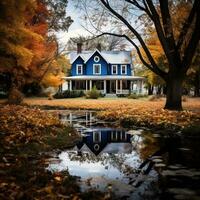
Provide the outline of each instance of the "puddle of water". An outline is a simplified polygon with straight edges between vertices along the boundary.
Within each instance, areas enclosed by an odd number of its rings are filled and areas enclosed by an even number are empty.
[[[114,192],[118,199],[165,199],[163,195],[168,199],[179,199],[184,196],[178,192],[182,191],[181,188],[185,188],[185,197],[189,194],[190,199],[196,199],[200,194],[200,140],[193,141],[186,139],[161,137],[161,135],[139,129],[135,130],[128,130],[121,128],[114,128],[112,123],[107,123],[97,120],[94,112],[79,111],[67,112],[59,116],[63,123],[70,123],[79,133],[83,139],[73,148],[62,152],[54,157],[58,157],[58,162],[53,158],[48,167],[49,171],[61,171],[68,170],[70,174],[79,177],[79,183],[82,190],[83,191],[93,188],[106,192]],[[191,184],[192,180],[194,184]],[[191,186],[195,188],[193,190]]]
[[[63,123],[70,123],[79,133],[82,137],[82,140],[76,144],[74,148],[64,151],[57,155],[59,162],[54,161],[49,163],[48,170],[55,171],[61,171],[68,170],[70,174],[75,176],[80,177],[80,186],[83,191],[92,187],[102,191],[107,191],[111,190],[118,196],[122,196],[133,193],[134,188],[133,183],[137,184],[139,173],[138,169],[146,157],[155,151],[156,138],[149,137],[147,133],[144,137],[143,130],[126,130],[122,128],[113,128],[111,124],[99,121],[95,118],[95,112],[74,111],[60,115],[60,117]],[[157,179],[157,173],[153,169],[149,176],[153,180]],[[146,144],[153,147],[147,151]],[[140,177],[141,180],[148,177]]]

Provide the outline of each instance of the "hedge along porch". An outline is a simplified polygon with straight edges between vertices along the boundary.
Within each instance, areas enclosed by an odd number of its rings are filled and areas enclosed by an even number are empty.
[[[62,91],[63,90],[71,90],[69,91],[76,90],[82,90],[86,92],[92,89],[95,85],[97,89],[103,94],[129,94],[133,93],[138,94],[146,94],[146,90],[144,87],[144,83],[145,79],[141,77],[132,76],[126,77],[128,76],[96,76],[98,77],[92,76],[77,76],[73,77],[67,77],[63,78],[67,81],[63,85]]]

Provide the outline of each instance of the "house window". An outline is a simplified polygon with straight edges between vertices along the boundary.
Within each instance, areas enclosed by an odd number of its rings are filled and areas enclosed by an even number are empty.
[[[127,74],[127,66],[125,65],[121,65],[121,74]]]
[[[100,143],[101,141],[101,132],[93,132],[93,142],[96,143]]]
[[[126,141],[127,137],[127,134],[126,133],[121,131],[120,133],[120,137],[121,141]]]
[[[112,65],[112,74],[118,74],[117,65]]]
[[[82,75],[83,73],[83,65],[79,64],[77,64],[76,68],[76,72],[78,75]]]
[[[99,56],[95,56],[94,59],[95,62],[99,62],[100,60]]]
[[[93,74],[101,74],[101,65],[99,64],[94,64],[93,67]]]
[[[117,131],[112,131],[111,134],[111,140],[113,141],[117,141]]]

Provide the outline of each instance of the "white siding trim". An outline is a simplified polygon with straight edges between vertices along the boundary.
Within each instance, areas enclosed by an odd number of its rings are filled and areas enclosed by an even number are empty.
[[[78,75],[82,75],[83,73],[83,65],[81,64],[77,64],[76,67],[76,74]],[[81,67],[81,73],[78,73],[78,68]]]
[[[101,64],[93,64],[93,73],[95,75],[101,75]],[[97,65],[99,66],[99,73],[95,73],[95,67],[94,66]]]
[[[93,133],[93,142],[96,143],[100,143],[101,141],[101,132],[95,131]],[[95,140],[95,135],[98,134],[99,139],[98,137],[99,140],[97,140],[99,141]]]
[[[117,75],[118,73],[118,65],[111,65],[111,74],[113,75]],[[116,67],[116,73],[113,73],[113,68]]]
[[[127,75],[127,65],[121,65],[121,75]],[[123,69],[122,71],[123,67],[125,67],[125,73],[122,73]]]

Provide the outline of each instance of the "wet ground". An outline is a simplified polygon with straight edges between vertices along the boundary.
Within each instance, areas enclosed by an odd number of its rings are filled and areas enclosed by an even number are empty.
[[[121,127],[115,127],[115,123],[107,123],[96,119],[95,112],[87,111],[63,111],[60,117],[63,123],[68,122],[81,134],[82,140],[76,144],[73,148],[56,154],[52,154],[49,165],[47,169],[54,172],[68,170],[71,175],[78,177],[80,188],[84,191],[94,189],[102,191],[106,193],[108,198],[115,199],[195,199],[200,199],[200,137],[182,137],[180,132],[171,136],[163,134],[159,134],[145,128],[128,130]]]

